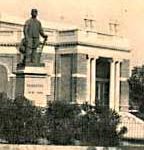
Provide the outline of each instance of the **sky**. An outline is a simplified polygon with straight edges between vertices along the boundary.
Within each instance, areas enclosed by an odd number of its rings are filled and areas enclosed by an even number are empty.
[[[78,25],[78,26],[83,24],[83,20],[86,15],[87,17],[87,15],[96,20],[96,25],[99,25],[99,27],[106,26],[108,25],[109,20],[113,20],[117,19],[120,24],[120,29],[122,33],[125,37],[129,39],[132,51],[132,65],[135,66],[139,65],[144,64],[144,51],[143,47],[144,43],[144,0],[0,0],[0,16],[4,13],[8,14],[8,15],[20,17],[26,19],[29,17],[30,11],[33,8],[37,8],[39,11],[39,18],[48,22],[48,21],[52,22],[52,21],[69,23],[70,24]]]

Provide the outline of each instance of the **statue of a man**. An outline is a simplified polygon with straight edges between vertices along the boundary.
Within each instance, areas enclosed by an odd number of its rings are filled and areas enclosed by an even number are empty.
[[[26,44],[25,49],[24,64],[38,63],[37,62],[37,48],[39,47],[40,41],[40,34],[43,38],[47,39],[47,35],[45,34],[44,34],[41,23],[37,18],[38,13],[37,9],[32,9],[31,12],[31,18],[26,21],[24,27],[24,34],[25,46]]]

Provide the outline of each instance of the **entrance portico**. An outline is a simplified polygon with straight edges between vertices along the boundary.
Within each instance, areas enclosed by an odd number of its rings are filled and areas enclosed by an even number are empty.
[[[120,67],[122,60],[115,59],[103,57],[95,57],[89,56],[87,62],[87,102],[88,102],[93,105],[96,103],[106,106],[117,111],[119,111],[120,107]]]

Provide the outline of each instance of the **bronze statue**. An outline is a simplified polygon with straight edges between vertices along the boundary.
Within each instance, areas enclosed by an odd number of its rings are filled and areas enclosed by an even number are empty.
[[[37,9],[32,9],[31,12],[31,18],[26,21],[25,23],[23,33],[24,31],[24,38],[21,42],[20,47],[20,51],[23,55],[23,62],[25,65],[30,64],[34,64],[39,63],[38,60],[38,56],[39,58],[37,51],[37,49],[40,45],[40,34],[45,40],[43,41],[46,41],[47,37],[47,36],[48,35],[44,34],[43,29],[41,23],[37,18],[38,13]]]

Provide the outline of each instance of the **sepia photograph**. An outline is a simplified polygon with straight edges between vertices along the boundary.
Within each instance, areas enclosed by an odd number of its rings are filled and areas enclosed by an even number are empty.
[[[144,150],[144,52],[143,48],[144,40],[144,0],[22,0],[0,0],[0,150]]]

